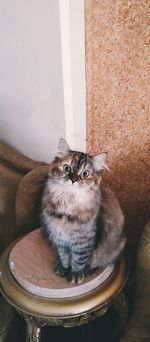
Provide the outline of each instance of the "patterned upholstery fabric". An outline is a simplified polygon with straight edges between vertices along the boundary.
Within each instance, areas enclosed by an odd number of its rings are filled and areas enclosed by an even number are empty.
[[[150,342],[150,220],[144,228],[140,240],[138,248],[137,262],[136,273],[136,277],[135,294],[133,311],[127,327],[127,330],[124,336],[120,340],[120,342]]]
[[[1,162],[0,165],[0,251],[2,252],[3,249],[14,239],[15,235],[15,210],[14,212],[15,204],[15,197],[17,188],[22,176],[17,170],[14,170],[10,168],[6,165]]]
[[[26,208],[23,203],[26,198],[26,204],[29,200],[24,195],[26,191],[24,187],[25,183],[21,181],[31,172],[31,179],[36,178],[36,172],[33,170],[39,169],[44,167],[44,170],[46,164],[34,161],[22,155],[4,143],[0,143],[0,255],[6,247],[19,235],[23,232],[25,232],[22,227],[27,228],[28,221],[25,221],[25,212]],[[18,327],[20,327],[24,325],[22,320],[0,294],[0,342],[6,342],[13,341],[18,342],[22,340]],[[32,190],[35,187],[29,186],[29,182],[31,185],[30,177],[27,177],[28,181],[28,185],[31,192],[28,191],[28,195],[31,196]],[[32,227],[33,217],[32,217],[30,228]],[[20,319],[21,323],[17,324]],[[18,222],[18,226],[16,225],[16,221]],[[17,203],[15,202],[17,197]],[[31,215],[33,216],[33,210]]]

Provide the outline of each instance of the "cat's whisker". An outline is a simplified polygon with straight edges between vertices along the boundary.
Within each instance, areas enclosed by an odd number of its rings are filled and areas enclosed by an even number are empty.
[[[44,188],[47,183],[47,180],[45,181],[42,182],[42,180],[37,186],[37,188],[42,188],[43,187]]]

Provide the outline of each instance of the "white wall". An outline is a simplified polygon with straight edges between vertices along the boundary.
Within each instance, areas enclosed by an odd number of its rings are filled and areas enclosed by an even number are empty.
[[[58,1],[48,0],[1,0],[0,3],[0,135],[2,139],[30,157],[39,160],[49,161],[51,152],[56,149],[58,138],[61,136],[65,137],[65,123],[62,76],[61,53],[60,30],[59,12]]]
[[[66,137],[72,148],[85,150],[86,140],[86,119],[85,96],[84,23],[84,0],[1,0],[0,3],[0,136],[2,140],[8,143],[27,156],[37,160],[50,161],[53,157],[56,150],[59,137]]]

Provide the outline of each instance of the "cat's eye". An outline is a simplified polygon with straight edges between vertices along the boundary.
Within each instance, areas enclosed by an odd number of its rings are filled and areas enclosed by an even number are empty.
[[[83,170],[80,174],[81,177],[84,178],[88,177],[89,175],[89,171],[87,170]]]
[[[68,175],[71,171],[71,166],[67,164],[66,163],[63,167],[63,169]]]

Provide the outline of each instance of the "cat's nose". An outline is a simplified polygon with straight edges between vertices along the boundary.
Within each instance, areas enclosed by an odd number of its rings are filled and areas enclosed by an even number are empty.
[[[70,175],[70,180],[71,178],[72,183],[74,183],[78,180],[78,176],[76,175]]]
[[[76,179],[73,179],[71,180],[73,184],[74,183],[78,180]]]

